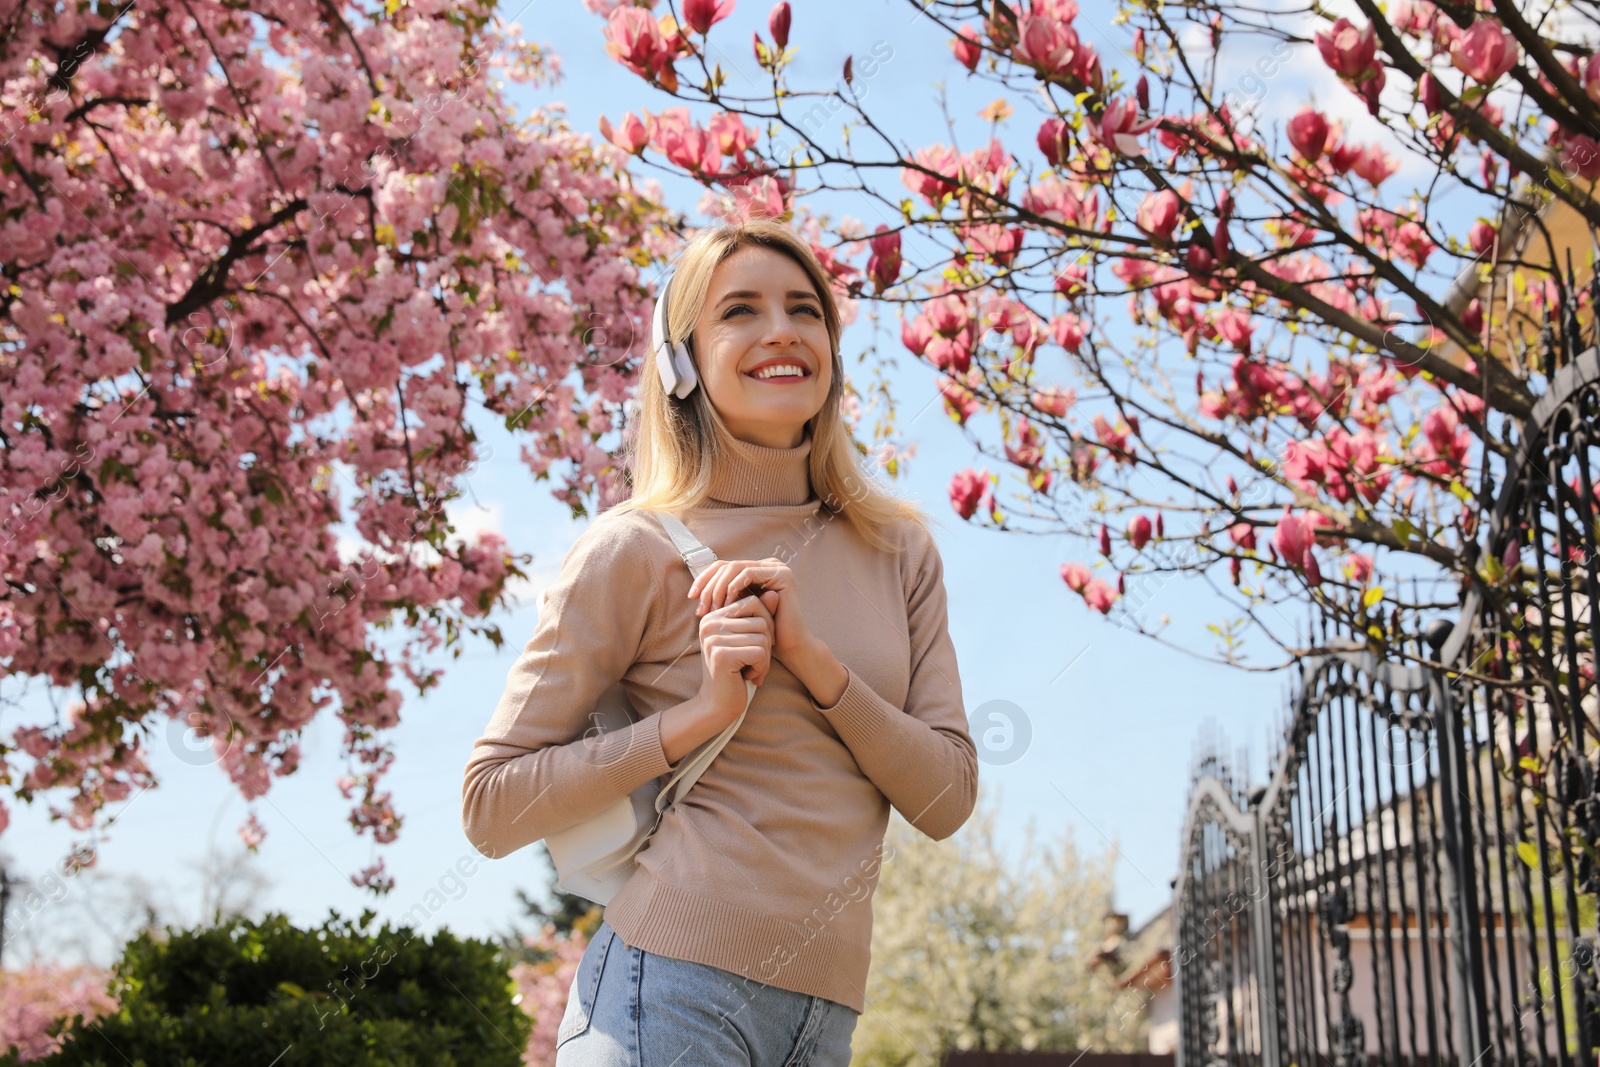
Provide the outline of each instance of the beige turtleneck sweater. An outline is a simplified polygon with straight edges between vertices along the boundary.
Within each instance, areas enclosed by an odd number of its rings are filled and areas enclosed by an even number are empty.
[[[721,559],[783,558],[794,572],[805,619],[848,671],[848,686],[834,706],[824,708],[776,658],[739,731],[637,854],[637,871],[607,906],[605,918],[629,947],[714,966],[765,983],[864,1010],[875,893],[890,805],[931,839],[945,839],[966,822],[975,802],[978,768],[967,726],[937,546],[920,523],[902,522],[892,554],[873,549],[844,518],[822,510],[808,479],[809,438],[793,449],[740,443],[718,463],[712,501],[679,517]],[[694,697],[702,676],[690,573],[655,515],[611,512],[596,517],[567,552],[557,582],[543,594],[537,628],[510,670],[506,689],[465,770],[462,822],[471,841],[487,857],[501,857],[596,814],[643,783],[672,772],[661,747],[658,713]],[[588,717],[601,693],[620,678],[640,719],[634,726],[585,740]]]

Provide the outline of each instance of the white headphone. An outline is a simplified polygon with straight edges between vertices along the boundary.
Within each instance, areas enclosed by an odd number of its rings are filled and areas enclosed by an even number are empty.
[[[668,278],[655,305],[652,326],[652,353],[665,391],[681,399],[687,397],[698,385],[698,376],[687,345],[681,342],[674,343],[669,341],[665,328],[665,310],[674,272]]]

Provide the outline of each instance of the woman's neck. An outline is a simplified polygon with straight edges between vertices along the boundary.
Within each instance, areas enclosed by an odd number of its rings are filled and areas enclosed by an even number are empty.
[[[773,448],[733,438],[727,449],[713,458],[714,470],[710,496],[714,501],[741,506],[788,505],[803,504],[814,498],[808,474],[812,442],[809,432],[798,446],[790,448]]]

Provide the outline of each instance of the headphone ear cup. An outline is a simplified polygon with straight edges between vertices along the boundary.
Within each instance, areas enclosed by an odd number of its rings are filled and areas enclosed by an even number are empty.
[[[679,380],[676,395],[681,398],[688,396],[698,386],[698,375],[687,345],[678,344],[673,346],[673,354]]]
[[[679,373],[669,347],[665,342],[658,342],[652,351],[652,359],[662,383],[665,392],[670,395],[675,393],[679,385]]]
[[[665,309],[675,271],[667,279],[656,302],[652,318],[651,343],[651,357],[656,366],[665,391],[680,398],[686,397],[698,385],[698,376],[686,343],[671,343],[666,334]]]

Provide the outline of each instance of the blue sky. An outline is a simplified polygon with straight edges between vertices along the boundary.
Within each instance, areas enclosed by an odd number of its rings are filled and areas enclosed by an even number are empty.
[[[1026,753],[1012,764],[981,766],[985,791],[998,797],[999,826],[1014,851],[1030,821],[1046,840],[1065,827],[1085,849],[1117,848],[1117,903],[1139,923],[1164,904],[1175,868],[1192,751],[1204,725],[1215,722],[1232,745],[1247,747],[1259,781],[1265,737],[1285,702],[1288,678],[1216,667],[1119,629],[1089,612],[1058,578],[1060,562],[1093,559],[1093,551],[1052,537],[1001,535],[965,526],[949,508],[945,489],[953,471],[985,462],[934,402],[934,373],[899,349],[897,320],[882,324],[881,350],[901,356],[891,376],[917,454],[895,486],[944,521],[938,533],[967,708],[1005,699],[1024,710],[1032,736]],[[546,872],[537,847],[497,862],[482,862],[459,828],[461,768],[500,696],[509,666],[536,624],[536,599],[581,529],[517,459],[518,444],[486,418],[479,425],[495,455],[471,477],[469,499],[454,511],[460,527],[500,529],[514,549],[534,553],[533,578],[517,611],[501,618],[506,648],[474,643],[427,698],[408,697],[395,737],[399,756],[387,781],[406,820],[400,841],[381,850],[399,886],[376,904],[346,880],[380,853],[345,824],[347,805],[332,783],[341,770],[338,723],[324,716],[305,732],[302,768],[254,806],[269,836],[250,866],[267,881],[259,902],[307,923],[372,906],[384,917],[398,917],[422,903],[428,930],[443,924],[464,935],[489,934],[517,916],[516,889],[540,895]],[[96,872],[59,885],[59,901],[38,912],[13,915],[20,931],[8,963],[33,951],[109,960],[112,938],[138,899],[150,898],[170,920],[195,921],[208,894],[201,864],[241,849],[234,831],[249,811],[222,774],[175,732],[152,742],[161,785],[124,803],[103,842]],[[974,115],[995,93],[966,85],[964,71],[948,60],[944,32],[900,1],[797,4],[791,43],[800,46],[794,84],[815,88],[836,78],[846,55],[865,56],[884,43],[894,54],[864,86],[867,109],[907,145],[920,146],[947,137],[933,79],[945,78],[961,149],[981,144],[986,125]],[[562,58],[564,81],[534,94],[513,86],[522,107],[562,101],[573,129],[596,134],[598,118],[675,104],[615,64],[604,52],[600,19],[575,2],[513,2],[502,9]],[[16,810],[0,849],[12,872],[44,885],[74,836],[37,808]],[[750,30],[765,26],[767,6],[744,3],[712,33],[732,92],[753,92],[759,75],[750,51]],[[1203,646],[1203,627],[1223,609],[1199,583],[1172,581],[1154,591],[1142,617],[1172,616],[1177,633]],[[1108,5],[1086,2],[1079,27],[1109,62],[1123,35],[1111,33]],[[872,226],[884,219],[870,200],[835,195],[824,208]],[[1018,153],[1030,149],[1037,117],[1014,99],[1019,111],[1003,134]],[[659,178],[673,207],[690,213],[698,196],[693,186],[642,167],[642,175]],[[865,314],[844,336],[847,363],[869,343],[870,322]],[[34,685],[22,699],[29,712],[48,717],[49,695]],[[479,862],[466,879],[452,874],[463,855]],[[12,678],[2,692],[17,697],[24,687]]]

